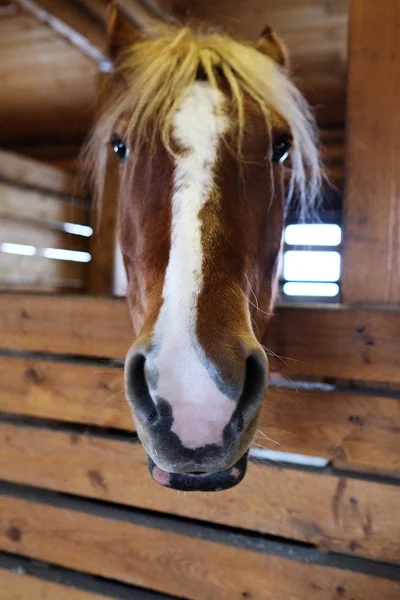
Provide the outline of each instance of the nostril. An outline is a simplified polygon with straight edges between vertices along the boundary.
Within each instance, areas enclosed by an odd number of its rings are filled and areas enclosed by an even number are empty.
[[[247,358],[246,362],[244,383],[242,393],[239,400],[236,411],[238,416],[238,427],[244,428],[244,420],[257,409],[264,397],[265,384],[266,380],[266,371],[264,359],[258,353],[254,353]]]
[[[237,414],[236,421],[236,426],[238,433],[241,433],[244,427],[244,420],[242,412],[238,412]]]
[[[127,371],[128,396],[138,417],[151,425],[155,423],[158,419],[158,415],[157,408],[150,394],[145,372],[145,368],[146,356],[137,353],[127,366],[128,373]]]

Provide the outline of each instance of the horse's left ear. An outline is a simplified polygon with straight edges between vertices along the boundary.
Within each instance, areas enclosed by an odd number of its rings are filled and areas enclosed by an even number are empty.
[[[255,45],[255,48],[269,57],[285,69],[289,69],[289,62],[287,49],[281,40],[268,24],[263,30],[258,40]]]

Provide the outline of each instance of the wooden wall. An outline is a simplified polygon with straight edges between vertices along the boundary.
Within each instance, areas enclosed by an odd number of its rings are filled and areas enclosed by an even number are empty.
[[[299,600],[341,598],[395,600],[400,592],[400,532],[398,519],[400,460],[398,433],[400,426],[400,404],[396,395],[381,383],[400,384],[399,352],[400,320],[399,312],[326,307],[280,308],[267,342],[272,352],[291,358],[271,360],[274,368],[302,385],[273,386],[267,396],[264,418],[254,446],[324,458],[327,466],[307,467],[286,463],[251,462],[245,481],[233,490],[215,494],[181,494],[156,486],[148,476],[145,454],[137,440],[123,393],[121,362],[132,340],[124,301],[101,298],[4,294],[0,296],[0,325],[3,348],[0,359],[0,483],[0,566],[8,593],[17,593],[25,600],[27,587],[40,599],[57,592],[68,597],[72,585],[76,599],[100,592],[114,598],[137,597],[124,595],[127,584],[154,591],[149,597],[137,590],[138,598],[240,599]],[[335,378],[333,386],[312,382]],[[25,575],[18,578],[9,571],[18,567]],[[361,388],[354,383],[361,378],[366,382]]]
[[[72,260],[77,257],[82,258],[82,254],[71,254],[58,259],[49,257],[49,249],[86,253],[89,249],[89,203],[77,178],[62,170],[0,149],[0,289],[24,289],[46,291],[74,290],[81,291],[85,288],[87,277],[87,263]],[[85,226],[78,233],[71,229],[71,225]]]

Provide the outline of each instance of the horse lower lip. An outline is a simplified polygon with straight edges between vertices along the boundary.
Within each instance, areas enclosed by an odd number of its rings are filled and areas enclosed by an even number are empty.
[[[233,466],[226,470],[218,472],[208,473],[171,473],[164,471],[158,467],[150,457],[148,459],[148,467],[153,480],[165,487],[183,491],[200,491],[204,492],[221,491],[235,486],[241,482],[246,472],[248,453],[246,452]]]

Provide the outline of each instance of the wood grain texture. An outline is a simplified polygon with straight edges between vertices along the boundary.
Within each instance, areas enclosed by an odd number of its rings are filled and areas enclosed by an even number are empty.
[[[105,600],[105,596],[91,593],[59,584],[41,580],[32,576],[16,573],[2,569],[0,569],[0,600]]]
[[[21,10],[14,16],[0,19],[0,144],[20,141],[57,135],[60,141],[67,142],[69,138],[86,133],[91,126],[97,89],[97,65],[44,24],[39,23],[34,17]]]
[[[81,236],[67,233],[57,228],[52,228],[43,222],[35,223],[32,221],[16,220],[0,217],[0,238],[1,242],[28,245],[41,249],[51,248],[86,251],[89,245],[88,238]]]
[[[347,393],[282,389],[270,387],[267,393],[264,411],[255,443],[268,449],[324,457],[337,467],[373,471],[396,475],[400,474],[399,430],[400,426],[400,400],[388,397]],[[130,431],[134,429],[130,410],[125,399],[122,369],[112,369],[97,365],[85,365],[20,358],[0,357],[0,411],[15,414],[81,424],[115,428]]]
[[[219,494],[192,493],[185,495],[163,488],[152,481],[147,471],[147,458],[141,445],[91,436],[47,431],[2,423],[0,427],[0,445],[3,449],[0,459],[0,479],[167,513],[209,521],[311,543],[324,549],[387,561],[400,561],[400,525],[396,515],[400,500],[400,487],[266,466],[250,464],[244,481],[237,487]]]
[[[124,394],[122,369],[111,369],[101,365],[84,365],[18,358],[11,358],[0,357],[0,411],[17,414],[75,423],[88,424],[131,430],[133,426],[129,408],[125,400]]]
[[[84,193],[82,186],[75,176],[61,169],[37,160],[30,159],[13,152],[0,149],[0,180],[48,192],[75,197],[80,196]]]
[[[68,2],[56,2],[49,0],[16,0],[21,7],[31,13],[40,23],[44,23],[54,30],[56,34],[64,38],[86,56],[95,61],[101,67],[102,63],[107,60],[106,53],[106,36],[104,28],[95,20],[91,18],[90,14],[86,11],[80,9],[79,5]]]
[[[12,185],[0,182],[0,217],[6,217],[16,219],[31,219],[40,222],[57,222],[62,223],[66,222],[84,225],[88,223],[88,209],[81,204],[64,200],[49,194],[20,188]]]
[[[117,236],[117,197],[119,185],[119,169],[115,167],[115,160],[113,160],[114,167],[110,169],[110,159],[113,159],[111,149],[108,150],[108,165],[104,183],[104,190],[102,199],[97,211],[93,211],[93,221],[92,226],[94,233],[90,241],[90,250],[92,257],[89,272],[87,289],[89,293],[96,294],[111,295],[113,291],[115,279],[115,259]]]
[[[400,583],[336,568],[303,563],[273,555],[265,554],[135,524],[3,496],[0,500],[0,546],[3,550],[28,556],[86,572],[195,600],[242,600],[247,597],[256,600],[304,600],[311,597],[315,600],[325,600],[337,597],[337,590],[343,588],[348,597],[357,600],[394,600],[400,592]]]
[[[274,368],[285,373],[291,377],[302,376],[328,377],[369,381],[400,382],[400,355],[398,351],[398,342],[400,334],[400,311],[380,309],[370,310],[361,307],[353,309],[345,305],[328,308],[316,305],[292,307],[287,305],[277,308],[276,315],[271,321],[265,342],[266,346],[281,358],[272,357],[271,363]]]
[[[400,154],[400,121],[398,117],[398,99],[400,92],[400,0],[387,0],[381,3],[352,0],[351,8],[349,85],[348,89],[347,146],[347,191],[346,195],[342,287],[343,297],[346,302],[384,303],[400,305],[400,174],[399,170]]]
[[[79,289],[84,289],[86,283],[85,278],[87,271],[87,264],[78,262],[54,260],[39,256],[25,256],[0,252],[0,289],[25,290],[36,290],[41,291],[48,290],[69,292]]]
[[[369,310],[361,308],[310,306],[295,307],[287,305],[278,308],[277,313],[270,324],[265,345],[279,356],[270,356],[272,369],[285,373],[291,377],[302,376],[331,377],[369,381],[399,383],[400,379],[400,355],[398,351],[398,341],[400,337],[400,311],[383,309]],[[124,357],[133,340],[125,301],[119,299],[60,296],[54,297],[17,294],[0,294],[0,329],[2,333],[2,346],[11,349],[27,350],[119,358]]]

